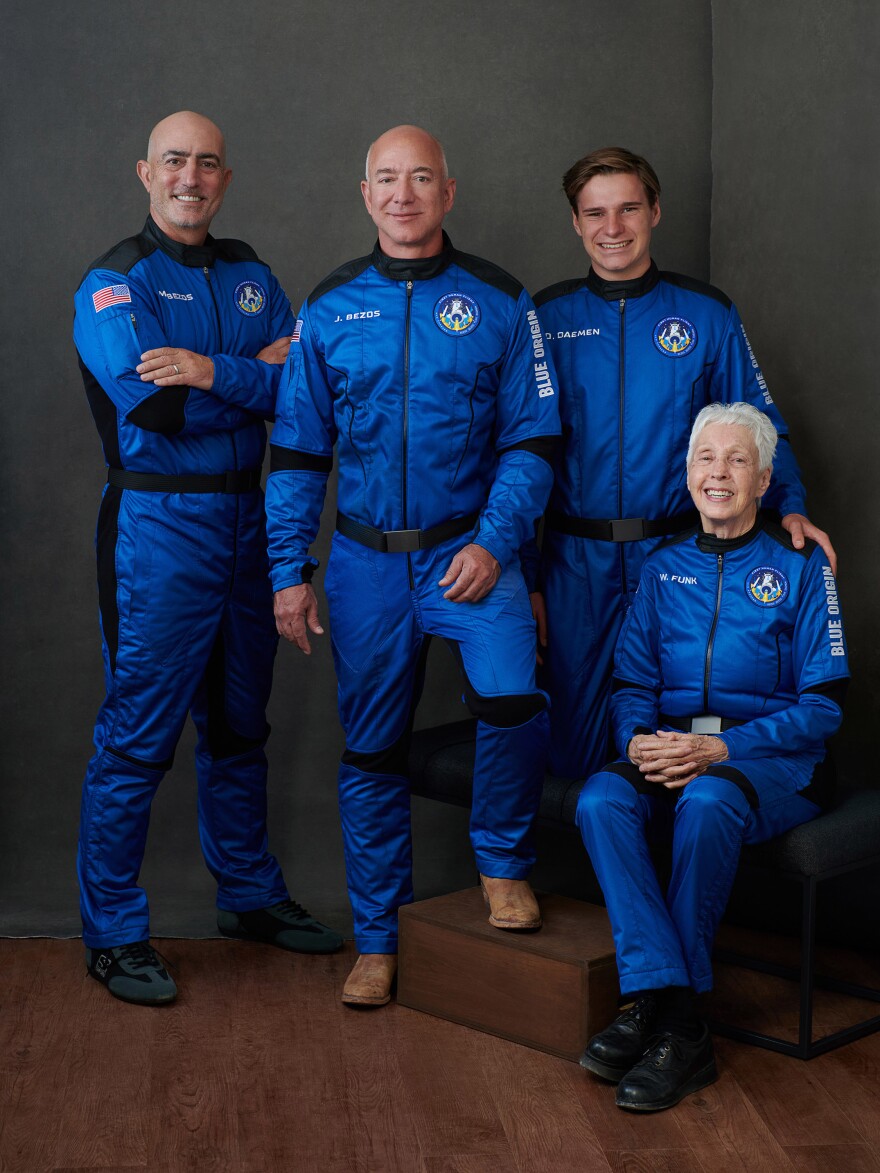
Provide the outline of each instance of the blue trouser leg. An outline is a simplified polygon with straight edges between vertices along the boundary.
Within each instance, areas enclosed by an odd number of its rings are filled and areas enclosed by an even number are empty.
[[[620,762],[588,780],[579,800],[577,819],[605,896],[615,940],[621,993],[686,984],[699,993],[712,988],[711,952],[717,928],[728,901],[743,842],[760,842],[814,817],[820,809],[797,792],[809,780],[816,759],[807,755],[792,755],[787,758],[728,763],[695,779],[680,791],[651,795],[652,784],[643,781],[634,766]],[[649,832],[667,831],[672,822],[672,874],[666,895],[662,893],[648,849]]]
[[[581,792],[575,816],[605,898],[615,942],[621,994],[672,985],[687,986],[690,980],[682,945],[659,882],[649,850],[648,828],[655,819],[671,816],[671,803],[666,801],[666,791],[658,799],[641,793],[622,776],[605,770],[589,779]]]
[[[146,893],[137,883],[145,849],[151,802],[164,774],[165,762],[160,765],[120,758],[103,747],[89,761],[83,786],[80,836],[77,861],[84,943],[91,948],[110,947],[147,939],[149,935],[149,917]]]
[[[771,762],[760,761],[732,763],[730,769],[747,780],[745,790],[729,777],[719,777],[709,771],[686,786],[676,804],[673,843],[673,867],[666,899],[687,959],[691,987],[700,993],[713,988],[711,956],[714,939],[734,882],[742,844],[762,842],[815,817],[820,809],[793,789],[798,777],[810,776],[813,761],[808,758],[803,765],[781,759]]]
[[[235,757],[218,760],[206,753],[198,752],[196,756],[198,783],[198,820],[200,841],[206,864],[218,883],[217,906],[224,909],[243,911],[269,906],[287,898],[288,894],[278,862],[269,851],[266,822],[267,804],[267,760],[261,747]]]
[[[397,947],[397,908],[412,899],[409,786],[404,774],[407,735],[426,635],[438,635],[454,646],[465,675],[468,704],[481,717],[475,785],[475,843],[479,864],[495,875],[520,877],[528,871],[533,858],[530,836],[540,794],[547,729],[544,697],[534,686],[535,628],[519,567],[506,567],[491,593],[477,604],[456,604],[444,598],[439,583],[460,541],[411,555],[374,553],[336,533],[326,579],[340,715],[346,733],[346,751],[338,777],[349,891],[354,914],[356,944],[364,952],[394,952]]]
[[[275,646],[266,554],[262,537],[262,504],[259,495],[197,497],[124,492],[108,488],[103,501],[98,540],[99,587],[107,693],[95,727],[96,753],[88,766],[83,793],[79,864],[85,943],[108,948],[148,937],[147,897],[137,885],[153,795],[171,760],[190,707],[199,732],[200,826],[212,869],[232,846],[236,866],[223,879],[236,907],[253,907],[286,895],[277,865],[265,849],[265,762],[261,750],[268,732],[264,716]],[[255,876],[243,879],[249,853]]]
[[[525,879],[535,862],[535,853],[533,829],[542,790],[549,728],[548,714],[545,710],[515,728],[500,728],[478,721],[470,834],[479,870],[483,875],[515,879]]]
[[[339,711],[346,737],[346,751],[337,776],[348,891],[353,913],[355,943],[360,952],[397,952],[397,909],[413,900],[410,796],[402,745],[410,719],[424,637],[415,617],[405,555],[376,554],[336,533],[324,585],[329,603],[332,647],[337,676]]]
[[[269,851],[267,828],[267,762],[264,747],[269,731],[265,716],[277,644],[266,560],[260,547],[238,557],[230,594],[209,660],[190,710],[200,735],[196,755],[199,835],[206,864],[218,883],[217,907],[241,912],[269,906],[289,897],[278,861]]]
[[[418,598],[426,629],[444,638],[455,650],[465,681],[465,701],[478,720],[470,834],[479,870],[487,876],[524,879],[535,862],[533,829],[542,791],[549,734],[546,696],[535,687],[535,625],[520,568],[506,566],[492,591],[477,604],[450,604],[435,585],[449,556],[441,556]]]
[[[397,911],[400,906],[413,901],[409,781],[405,777],[365,773],[344,762],[340,767],[338,780],[347,884],[353,912],[356,948],[363,953],[393,953],[397,951]]]
[[[672,872],[667,892],[667,904],[678,934],[686,960],[690,987],[698,993],[712,989],[711,952],[719,923],[727,904],[736,873],[750,805],[743,792],[727,779],[703,775],[687,785],[676,802],[673,837]]]

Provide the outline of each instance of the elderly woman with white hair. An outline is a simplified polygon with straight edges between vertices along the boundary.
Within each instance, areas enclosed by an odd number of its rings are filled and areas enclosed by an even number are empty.
[[[615,940],[624,1014],[589,1042],[581,1065],[618,1085],[616,1104],[644,1112],[665,1109],[718,1077],[708,1030],[695,1014],[692,996],[712,987],[711,950],[737,868],[741,844],[765,841],[819,814],[823,799],[814,771],[825,755],[825,742],[839,727],[848,670],[835,581],[823,550],[812,542],[796,550],[786,532],[758,511],[770,481],[777,433],[766,415],[746,403],[711,404],[696,416],[687,457],[688,488],[700,514],[700,526],[672,539],[649,557],[617,646],[611,706],[613,732],[621,758],[587,780],[578,802],[577,821],[605,896]],[[672,843],[672,876],[664,893],[648,845],[665,834]]]

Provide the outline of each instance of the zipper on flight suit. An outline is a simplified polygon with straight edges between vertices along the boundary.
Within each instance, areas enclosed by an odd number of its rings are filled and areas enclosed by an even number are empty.
[[[221,319],[218,305],[210,277],[210,270],[208,266],[203,266],[203,273],[208,286],[213,306],[218,335],[218,353],[222,351],[223,335]],[[229,583],[229,592],[231,593],[237,567],[238,545],[238,528],[240,520],[241,503],[240,495],[235,493],[236,539],[234,543],[232,567]],[[229,434],[233,453],[233,467],[237,471],[239,467],[235,430],[230,430]]]
[[[402,462],[402,497],[403,529],[408,528],[407,513],[407,469],[408,447],[408,405],[410,358],[410,341],[412,298],[414,283],[409,279],[406,283],[406,301],[404,352],[404,386],[403,409]],[[410,590],[415,589],[414,577],[410,552],[406,555]]]
[[[623,517],[623,473],[625,378],[625,322],[626,298],[622,297],[618,301],[619,317],[619,422],[618,451],[618,502],[617,517]],[[627,579],[625,559],[626,543],[620,542],[619,549],[622,597],[625,603],[627,596]]]
[[[704,668],[703,701],[703,713],[709,714],[709,682],[712,659],[714,639],[718,621],[721,601],[723,582],[723,553],[716,554],[718,577],[714,613],[706,648]]]
[[[218,334],[218,353],[222,352],[223,338],[222,324],[218,305],[214,291],[213,284],[210,279],[210,271],[208,267],[204,266],[203,271],[209,290],[213,306]],[[234,429],[229,432],[232,445],[234,460],[234,468],[237,470],[239,466],[238,461],[237,449]]]

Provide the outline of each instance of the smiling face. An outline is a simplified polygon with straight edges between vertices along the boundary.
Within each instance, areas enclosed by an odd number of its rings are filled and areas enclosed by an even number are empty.
[[[360,184],[366,207],[378,230],[380,248],[388,256],[400,258],[417,258],[437,255],[443,248],[442,221],[454,202],[455,180],[446,177],[442,149],[433,137],[417,127],[401,126],[387,132],[372,145],[368,160],[368,178]]]
[[[747,532],[753,526],[757,513],[758,502],[769,486],[771,475],[770,469],[760,469],[757,449],[751,430],[743,425],[714,423],[706,425],[696,439],[688,469],[688,488],[701,517],[704,531],[723,538],[733,538]]]
[[[148,159],[137,162],[137,173],[150,195],[150,208],[153,219],[168,236],[181,243],[200,245],[205,241],[211,221],[221,207],[232,173],[225,165],[225,146],[221,130],[209,120],[193,112],[180,112],[165,119],[154,128],[148,145]]]
[[[652,230],[660,220],[659,201],[651,205],[646,191],[637,174],[626,172],[596,175],[588,181],[577,195],[573,218],[574,229],[582,241],[595,273],[605,280],[618,281],[636,278],[645,273],[650,265],[650,242]]]

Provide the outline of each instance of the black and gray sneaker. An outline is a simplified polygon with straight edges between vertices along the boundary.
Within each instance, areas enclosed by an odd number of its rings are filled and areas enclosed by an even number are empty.
[[[266,942],[290,951],[309,953],[334,953],[343,946],[343,938],[332,929],[313,918],[304,908],[294,901],[288,899],[266,908],[240,912],[218,909],[218,928],[224,936],[239,939]]]
[[[110,948],[93,949],[86,947],[86,961],[89,974],[107,987],[110,993],[117,998],[130,1003],[145,1005],[160,1005],[172,1002],[177,994],[177,987],[167,971],[163,962],[147,940]]]
[[[639,998],[608,1027],[591,1038],[580,1061],[581,1066],[609,1081],[616,1082],[626,1075],[644,1052],[653,1034],[657,1011],[656,998],[652,995],[646,995]]]

